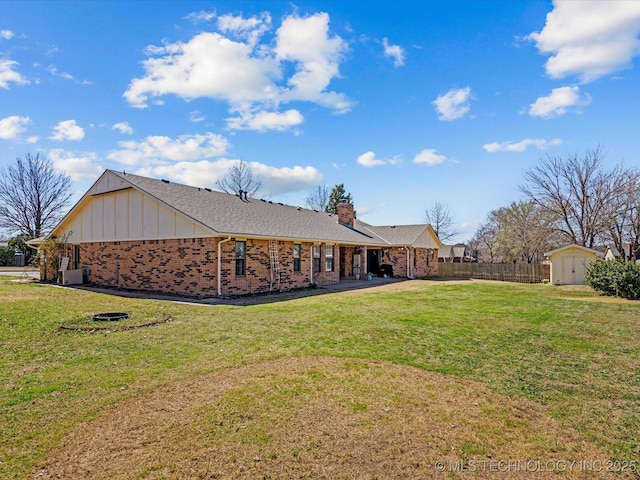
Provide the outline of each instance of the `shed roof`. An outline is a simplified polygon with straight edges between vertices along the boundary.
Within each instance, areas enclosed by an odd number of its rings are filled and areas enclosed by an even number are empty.
[[[600,251],[576,244],[569,244],[545,253],[544,255],[548,257],[559,253],[573,249],[577,249],[582,251],[586,253],[592,253],[599,257],[605,255]]]

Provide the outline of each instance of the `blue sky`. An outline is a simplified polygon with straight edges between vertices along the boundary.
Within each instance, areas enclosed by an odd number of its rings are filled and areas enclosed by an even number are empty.
[[[564,157],[601,146],[609,164],[637,165],[640,100],[640,1],[316,1],[312,2],[216,1],[5,1],[0,2],[0,164],[7,165],[26,153],[44,153],[72,178],[77,200],[106,167],[209,188],[238,158],[250,163],[263,180],[263,197],[302,206],[306,196],[316,185],[343,183],[354,199],[359,218],[373,225],[424,223],[426,209],[439,201],[448,205],[458,225],[459,240],[469,239],[488,212],[521,198],[518,188],[524,171],[548,155]]]

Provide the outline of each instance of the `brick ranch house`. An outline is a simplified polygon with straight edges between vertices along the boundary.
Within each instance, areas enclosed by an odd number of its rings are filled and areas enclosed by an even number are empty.
[[[205,297],[236,295],[289,290],[314,283],[322,286],[337,283],[345,279],[364,279],[366,274],[383,272],[403,277],[437,275],[438,251],[442,244],[428,224],[416,225],[375,227],[355,219],[353,204],[340,203],[338,216],[255,198],[248,198],[243,192],[236,195],[108,170],[101,176],[53,230],[49,237],[67,240],[64,247],[69,260],[68,268],[78,270],[84,282],[96,285]],[[41,257],[41,279],[54,279],[59,275]]]

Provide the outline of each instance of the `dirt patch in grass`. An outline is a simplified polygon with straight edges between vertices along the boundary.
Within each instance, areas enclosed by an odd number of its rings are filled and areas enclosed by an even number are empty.
[[[204,478],[470,478],[557,478],[606,478],[607,474],[584,466],[607,466],[603,451],[548,417],[540,406],[529,402],[518,402],[496,395],[481,385],[410,367],[381,362],[347,359],[306,357],[276,360],[224,370],[168,385],[105,409],[98,417],[74,429],[32,474],[31,478],[99,479]]]
[[[619,304],[640,305],[640,301],[636,300],[631,300],[623,298],[618,297],[606,296],[593,296],[591,297],[563,297],[563,299],[570,300],[585,301],[590,302],[612,304]]]

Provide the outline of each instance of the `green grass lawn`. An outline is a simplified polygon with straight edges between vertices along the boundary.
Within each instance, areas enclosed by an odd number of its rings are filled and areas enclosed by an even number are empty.
[[[419,281],[404,282],[389,290],[375,289],[325,295],[253,306],[206,306],[124,298],[69,289],[13,282],[7,277],[0,278],[0,478],[23,478],[60,439],[80,422],[92,418],[104,406],[147,391],[165,383],[227,367],[281,357],[300,356],[338,356],[390,361],[470,379],[511,398],[526,398],[542,404],[550,415],[602,447],[611,459],[640,463],[640,303],[597,303],[589,289],[482,282],[455,283]],[[129,325],[137,325],[172,316],[172,320],[155,326],[121,331],[65,331],[59,325],[88,325],[92,314],[108,311],[130,312]]]

